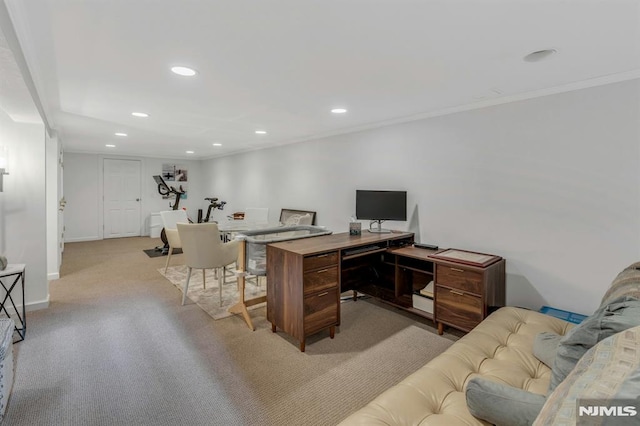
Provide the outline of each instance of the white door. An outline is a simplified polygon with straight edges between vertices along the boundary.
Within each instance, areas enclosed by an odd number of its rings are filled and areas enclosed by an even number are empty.
[[[104,238],[128,237],[141,235],[140,206],[141,180],[141,163],[137,160],[126,160],[104,159],[103,183],[104,209]]]

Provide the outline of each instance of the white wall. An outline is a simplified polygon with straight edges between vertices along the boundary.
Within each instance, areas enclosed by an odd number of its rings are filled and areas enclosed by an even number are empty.
[[[355,189],[407,189],[410,219],[407,223],[389,223],[385,226],[416,232],[417,241],[501,255],[507,259],[507,304],[537,308],[544,304],[589,314],[596,308],[608,285],[620,270],[640,257],[640,82],[635,80],[361,132],[205,161],[202,178],[209,193],[229,202],[226,210],[232,211],[254,206],[269,206],[271,219],[276,220],[282,207],[317,211],[317,222],[337,232],[344,232],[355,207]],[[218,219],[227,213],[217,212]]]
[[[186,207],[189,215],[193,220],[197,220],[197,209],[205,207],[201,178],[201,161],[196,161],[149,158],[110,156],[65,152],[64,183],[65,197],[67,201],[64,218],[66,231],[65,241],[72,242],[102,239],[103,235],[102,171],[104,158],[127,159],[141,160],[141,235],[149,235],[149,221],[151,213],[163,210],[169,210],[173,200],[162,199],[157,190],[157,185],[151,176],[162,174],[162,164],[175,164],[184,169],[188,169],[188,191],[186,200],[181,200],[179,206]]]
[[[59,160],[60,146],[59,139],[55,136],[46,138],[46,218],[47,240],[47,278],[51,280],[59,278],[60,257],[59,252],[60,236],[61,230],[58,229],[59,200],[60,200],[59,194],[61,190],[59,187],[58,177],[60,166]]]
[[[45,182],[45,132],[43,124],[28,124],[16,123],[0,109],[0,142],[9,148],[9,175],[4,177],[4,192],[0,193],[0,254],[4,254],[10,263],[25,263],[26,267],[25,299],[28,309],[33,309],[47,307],[49,299],[47,273]],[[17,305],[23,304],[21,296],[18,291],[11,293]]]

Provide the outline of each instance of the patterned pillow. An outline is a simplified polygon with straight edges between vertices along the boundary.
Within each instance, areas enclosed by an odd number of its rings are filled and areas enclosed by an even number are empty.
[[[583,421],[597,421],[615,420],[615,417],[588,417],[588,413],[577,411],[578,402],[585,407],[592,406],[616,406],[627,405],[638,396],[638,389],[640,389],[640,326],[636,326],[607,338],[588,350],[565,380],[550,394],[540,413],[534,422],[534,426],[549,425],[576,425],[579,417]]]
[[[635,297],[640,299],[640,262],[632,264],[620,272],[613,281],[610,287],[603,297],[600,306],[603,306],[620,297],[625,296]]]
[[[624,296],[600,307],[597,311],[571,330],[560,340],[552,369],[552,374],[549,391],[553,391],[567,376],[585,353],[589,349],[605,338],[640,324],[640,300],[632,297]]]

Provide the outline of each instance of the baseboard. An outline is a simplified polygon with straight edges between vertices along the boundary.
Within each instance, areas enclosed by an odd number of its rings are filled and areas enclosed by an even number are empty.
[[[27,303],[25,307],[27,312],[45,309],[49,307],[49,295],[46,300],[38,301]],[[22,314],[22,305],[18,304],[15,309],[11,306],[5,306],[7,312],[10,316],[15,315],[17,310]]]
[[[69,238],[65,238],[65,243],[67,242],[71,243],[74,242],[78,242],[95,241],[102,240],[103,238],[96,236],[92,236],[94,237],[85,237]]]
[[[45,309],[49,307],[49,298],[50,300],[49,294],[45,300],[27,303],[26,307],[26,311],[34,311],[42,309]]]
[[[55,280],[60,278],[59,272],[54,272],[56,273],[48,273],[47,276],[48,281]]]

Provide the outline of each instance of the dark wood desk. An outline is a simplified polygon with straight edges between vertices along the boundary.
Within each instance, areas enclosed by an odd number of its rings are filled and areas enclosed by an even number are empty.
[[[413,242],[413,233],[399,232],[380,234],[365,231],[360,235],[352,235],[345,233],[275,243],[267,245],[267,319],[272,323],[272,332],[279,328],[300,341],[300,350],[304,352],[306,337],[329,328],[330,338],[334,337],[336,326],[340,325],[340,292],[347,290],[356,290],[360,287],[380,280],[379,274],[386,274],[386,271],[378,271],[373,261],[377,264],[381,256],[393,249],[409,245]],[[361,247],[375,248],[366,252],[356,253],[352,251]]]
[[[412,247],[414,234],[401,232],[382,234],[365,232],[358,237],[343,233],[271,244],[267,245],[267,319],[271,322],[273,333],[279,328],[300,341],[300,350],[304,351],[306,337],[327,329],[333,339],[336,326],[340,325],[340,294],[345,291],[362,292],[397,307],[437,322],[439,335],[446,325],[468,332],[487,316],[494,307],[505,306],[505,260],[498,256],[489,255],[493,262],[486,265],[471,265],[435,257],[440,251]],[[430,281],[434,281],[433,313],[414,307],[414,298]],[[364,252],[356,252],[361,247],[372,248]]]

